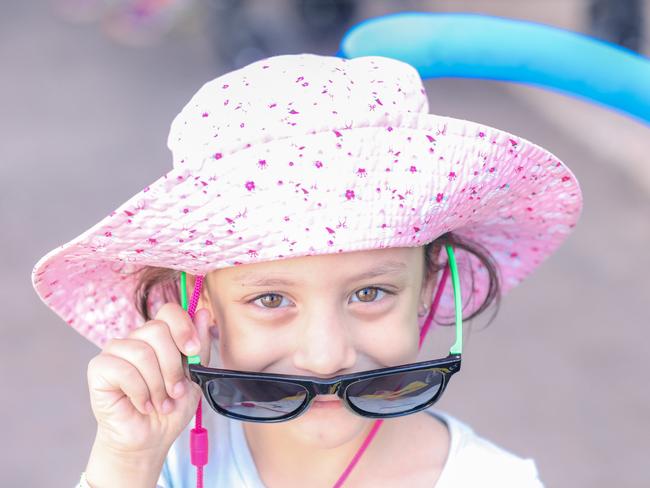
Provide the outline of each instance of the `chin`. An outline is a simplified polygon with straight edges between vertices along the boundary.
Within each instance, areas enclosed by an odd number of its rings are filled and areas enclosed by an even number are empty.
[[[291,433],[305,445],[315,448],[329,449],[341,446],[357,438],[372,423],[372,419],[363,418],[351,412],[341,405],[341,408],[329,409],[317,409],[311,408],[301,416],[291,422]]]

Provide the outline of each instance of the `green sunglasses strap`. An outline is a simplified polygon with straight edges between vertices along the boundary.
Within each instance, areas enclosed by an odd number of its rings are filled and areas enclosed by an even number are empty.
[[[460,283],[455,256],[454,250],[451,244],[446,244],[446,248],[451,275],[454,297],[456,332],[456,341],[450,350],[450,354],[455,355],[462,355],[463,339],[463,332],[462,325],[463,321],[462,316],[462,305]]]

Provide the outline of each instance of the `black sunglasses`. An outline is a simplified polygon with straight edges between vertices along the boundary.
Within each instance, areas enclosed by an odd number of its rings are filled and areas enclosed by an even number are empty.
[[[456,316],[456,341],[446,358],[342,375],[326,379],[309,376],[246,372],[204,367],[199,364],[199,356],[188,357],[188,367],[192,381],[200,385],[208,403],[218,413],[233,419],[255,422],[280,422],[294,419],[306,411],[317,395],[327,395],[336,394],[350,411],[362,416],[372,418],[389,418],[412,414],[430,407],[440,398],[453,374],[460,370],[462,351],[462,310],[460,298],[460,288],[453,247],[446,245],[454,293]],[[181,273],[181,299],[183,308],[188,309],[185,273]],[[198,281],[193,298],[197,296],[201,285]]]

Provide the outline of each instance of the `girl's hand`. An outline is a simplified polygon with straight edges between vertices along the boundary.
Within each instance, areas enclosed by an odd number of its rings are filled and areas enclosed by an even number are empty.
[[[209,364],[211,337],[209,331],[210,313],[204,309],[197,311],[193,324],[187,313],[177,304],[169,303],[161,307],[155,319],[132,331],[126,338],[110,340],[101,353],[89,361],[87,374],[92,409],[98,423],[97,442],[114,452],[126,455],[137,455],[145,453],[166,455],[173,442],[192,419],[202,393],[200,387],[185,376],[181,353],[187,356],[200,353],[202,364]]]

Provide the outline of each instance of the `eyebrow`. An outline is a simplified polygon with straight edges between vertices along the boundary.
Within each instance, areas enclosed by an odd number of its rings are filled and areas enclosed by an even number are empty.
[[[233,279],[234,282],[245,286],[257,287],[272,286],[295,286],[300,284],[279,275],[273,275],[259,276],[255,273],[245,273]],[[388,261],[357,275],[348,278],[348,281],[356,281],[365,280],[381,276],[400,273],[406,270],[407,266],[404,262],[396,261]]]

